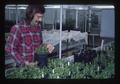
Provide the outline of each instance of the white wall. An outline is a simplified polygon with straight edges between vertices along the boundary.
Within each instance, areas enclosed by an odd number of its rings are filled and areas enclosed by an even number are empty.
[[[115,15],[114,17],[115,14],[114,9],[110,9],[108,10],[102,10],[101,17],[101,30],[100,35],[101,37],[105,37],[114,38],[115,34],[114,36],[115,32]]]

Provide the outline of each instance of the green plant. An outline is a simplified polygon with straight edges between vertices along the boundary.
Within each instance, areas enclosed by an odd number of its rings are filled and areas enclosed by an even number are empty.
[[[115,74],[115,66],[113,62],[111,62],[113,61],[109,62],[107,66],[102,72],[102,74],[101,72],[98,76],[99,79],[106,79],[111,78],[112,74]]]
[[[81,63],[73,63],[73,65],[72,63],[70,67],[71,75],[71,79],[79,79],[84,77],[84,75],[83,71],[85,64]]]
[[[62,65],[65,66],[67,65],[67,62],[61,59],[57,58],[53,59],[48,59],[48,67],[54,69],[52,68],[58,67],[62,67]]]
[[[56,58],[54,59],[49,59],[48,62],[48,67],[50,71],[49,78],[51,79],[55,79],[59,78],[60,79],[65,79],[68,75],[69,77],[69,70],[70,72],[69,67],[67,64],[67,62],[61,59]]]
[[[69,68],[65,67],[57,67],[53,69],[52,68],[50,75],[49,73],[49,78],[52,79],[57,79],[58,76],[59,78],[60,79],[65,79],[69,74],[69,70],[70,72]],[[53,71],[54,69],[54,73]]]
[[[11,71],[11,75],[6,78],[15,79],[15,78],[20,79],[39,79],[44,78],[44,77],[47,73],[46,69],[47,70],[48,69],[44,68],[41,69],[37,67],[25,66],[26,67],[16,68],[12,73]]]
[[[48,51],[47,44],[41,44],[37,49],[36,47],[35,53],[39,54],[48,53]]]
[[[115,75],[115,71],[114,56],[114,50],[112,51],[108,51],[111,53],[109,57],[109,62],[108,59],[105,59],[105,55],[103,54],[102,53],[100,59],[98,56],[94,59],[92,63],[87,63],[85,64],[81,62],[70,63],[68,66],[68,62],[61,59],[55,58],[48,58],[48,65],[47,67],[39,68],[35,66],[27,66],[19,68],[16,68],[13,72],[12,70],[11,75],[7,76],[7,78],[12,78],[12,79],[16,78],[23,79],[41,79],[45,77],[47,74],[47,79],[67,79],[68,75],[69,77],[69,79],[104,79],[111,78],[112,75]],[[103,68],[101,68],[101,64],[105,65],[103,70]],[[99,60],[100,62],[98,65]]]

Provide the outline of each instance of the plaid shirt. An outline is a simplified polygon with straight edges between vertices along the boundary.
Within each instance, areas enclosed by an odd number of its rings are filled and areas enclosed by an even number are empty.
[[[25,60],[26,61],[32,62],[34,59],[33,60],[34,56],[34,52],[35,48],[37,48],[42,42],[42,36],[40,36],[41,30],[39,26],[35,26],[31,27],[32,26],[26,26],[25,23],[22,23],[18,25],[14,25],[11,29],[10,33],[6,41],[6,44],[5,49],[6,53],[7,53],[13,57],[18,64],[24,64]]]

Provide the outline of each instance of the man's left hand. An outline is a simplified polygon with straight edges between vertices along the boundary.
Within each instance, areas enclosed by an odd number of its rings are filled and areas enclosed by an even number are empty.
[[[51,53],[53,52],[54,48],[55,47],[51,44],[47,44],[48,52]]]

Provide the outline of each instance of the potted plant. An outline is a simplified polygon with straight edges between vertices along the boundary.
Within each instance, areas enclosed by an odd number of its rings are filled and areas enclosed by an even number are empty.
[[[46,44],[42,44],[37,48],[36,48],[35,52],[34,61],[37,61],[38,62],[38,66],[43,67],[43,66],[47,66],[48,60],[48,52],[47,45]]]

